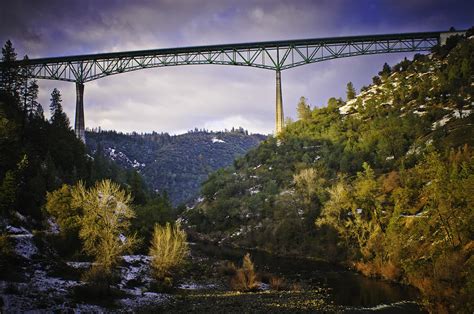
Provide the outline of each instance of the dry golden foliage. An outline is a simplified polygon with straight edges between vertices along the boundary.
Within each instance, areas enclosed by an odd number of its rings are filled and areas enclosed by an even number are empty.
[[[284,279],[280,277],[274,276],[272,276],[269,281],[270,286],[272,290],[280,291],[281,290],[285,290],[286,288],[286,284]]]
[[[93,267],[85,277],[89,281],[94,281],[95,276],[100,274],[100,277],[107,276],[111,274],[113,268],[118,262],[119,256],[130,250],[135,245],[136,240],[134,235],[126,235],[130,225],[130,219],[134,217],[134,213],[130,206],[131,199],[130,195],[121,189],[119,185],[109,180],[98,181],[94,187],[88,189],[80,182],[72,191],[72,208],[83,208],[83,215],[80,219],[80,228],[79,235],[83,243],[83,250],[88,254],[96,258]]]
[[[260,285],[256,279],[256,275],[253,262],[251,260],[249,252],[244,257],[242,267],[238,269],[235,275],[231,280],[231,287],[235,290],[245,292],[254,291],[258,289]]]
[[[389,261],[384,263],[380,266],[380,272],[383,278],[389,280],[393,281],[397,281],[400,279],[401,275],[401,269],[394,264],[393,262]]]
[[[155,225],[154,231],[151,242],[149,254],[152,258],[151,265],[154,277],[159,280],[163,279],[184,262],[189,250],[186,240],[186,234],[184,230],[182,230],[179,223],[176,223],[173,227],[169,222],[165,226]]]
[[[229,276],[233,276],[235,275],[237,271],[237,267],[236,266],[233,262],[227,261],[226,261],[219,266],[218,271],[221,275]]]

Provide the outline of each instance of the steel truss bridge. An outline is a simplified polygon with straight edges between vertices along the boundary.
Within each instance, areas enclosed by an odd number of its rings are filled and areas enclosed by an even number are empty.
[[[76,83],[76,106],[75,129],[76,135],[85,141],[85,128],[83,99],[84,83],[112,75],[143,69],[172,66],[208,64],[242,66],[276,71],[276,134],[283,129],[283,112],[281,88],[281,71],[308,64],[339,58],[366,55],[389,53],[428,51],[436,45],[444,43],[449,36],[463,34],[465,32],[423,32],[416,33],[389,34],[309,39],[230,44],[163,49],[107,53],[34,59],[19,61],[15,62],[13,66],[17,67],[27,73],[28,78],[68,81]]]

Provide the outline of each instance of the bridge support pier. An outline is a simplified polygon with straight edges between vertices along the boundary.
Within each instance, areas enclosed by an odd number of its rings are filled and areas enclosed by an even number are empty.
[[[84,84],[81,82],[76,82],[76,100],[75,123],[75,135],[85,143],[85,131],[84,108],[83,102],[84,88]]]
[[[277,135],[282,131],[284,123],[283,105],[282,100],[281,78],[281,72],[278,68],[276,71],[276,134],[274,135]]]

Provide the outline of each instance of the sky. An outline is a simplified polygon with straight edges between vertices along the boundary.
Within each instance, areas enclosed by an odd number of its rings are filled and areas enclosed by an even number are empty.
[[[31,58],[215,44],[390,33],[448,30],[452,26],[458,29],[467,29],[474,25],[474,1],[400,0],[348,0],[315,0],[311,1],[289,0],[236,1],[214,0],[205,1],[153,0],[0,0],[0,43],[11,40],[20,59],[26,54]],[[84,97],[86,128],[97,128],[127,132],[165,132],[179,134],[195,128],[213,130],[222,130],[240,126],[254,133],[272,134],[275,126],[275,71],[233,66],[195,65],[148,69],[116,75],[86,83]],[[305,96],[312,107],[324,107],[330,97],[345,97],[346,84],[351,80],[357,90],[371,82],[371,78],[379,72],[385,62],[392,65],[413,53],[351,57],[311,64],[283,71],[282,76],[283,103],[285,116],[296,119],[296,106],[301,96]],[[73,124],[75,108],[75,87],[73,83],[39,79],[40,90],[39,99],[46,112],[49,107],[51,91],[56,87],[62,92],[64,109]]]

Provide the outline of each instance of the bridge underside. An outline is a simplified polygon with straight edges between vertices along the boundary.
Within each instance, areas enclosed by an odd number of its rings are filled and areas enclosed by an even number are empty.
[[[90,81],[112,75],[143,69],[169,66],[209,64],[243,66],[252,67],[276,71],[276,134],[283,129],[283,112],[281,86],[281,71],[299,66],[338,58],[386,53],[428,51],[440,42],[440,36],[445,37],[451,33],[433,32],[426,33],[415,33],[328,38],[236,44],[192,47],[124,52],[37,59],[17,62],[17,66],[27,70],[28,78],[47,79],[75,82],[77,95],[75,128],[77,136],[84,140],[84,110],[83,103],[84,83]]]

